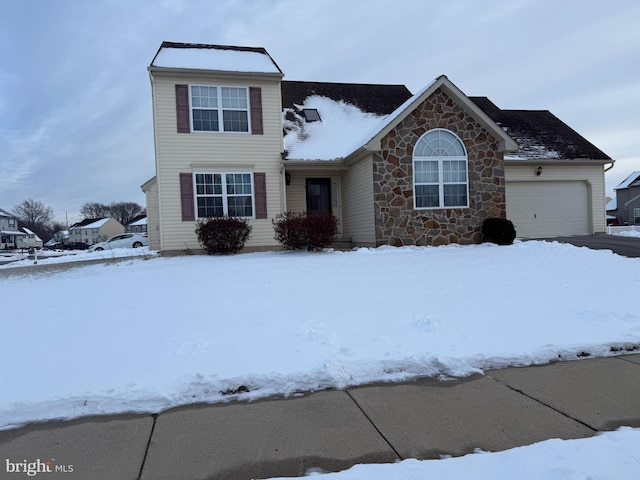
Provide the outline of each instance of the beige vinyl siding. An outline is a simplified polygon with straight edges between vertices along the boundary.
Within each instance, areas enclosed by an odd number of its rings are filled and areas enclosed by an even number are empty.
[[[147,226],[147,232],[149,240],[149,249],[154,250],[160,250],[159,227],[158,196],[157,181],[155,177],[142,186],[146,196]]]
[[[306,179],[313,178],[329,178],[331,182],[332,214],[338,219],[338,237],[343,235],[342,217],[341,184],[340,174],[334,171],[318,170],[304,170],[302,171],[296,170],[290,172],[291,178],[290,185],[287,186],[286,193],[287,204],[286,209],[289,212],[306,212],[307,208],[306,197]]]
[[[344,207],[343,214],[344,236],[351,239],[354,244],[360,246],[375,246],[375,229],[373,200],[374,196],[373,189],[373,169],[372,156],[368,157],[354,164],[343,174],[342,195]]]
[[[604,167],[600,164],[576,163],[555,165],[546,163],[538,164],[518,164],[514,162],[506,162],[505,167],[505,180],[510,190],[517,188],[518,182],[568,182],[567,186],[576,181],[584,182],[587,190],[588,228],[590,234],[606,232]],[[539,166],[542,166],[541,174],[536,176],[536,171]],[[509,212],[509,199],[507,195],[507,212]]]
[[[196,221],[183,222],[181,216],[179,174],[198,172],[262,172],[266,174],[267,205],[268,219],[251,220],[253,231],[246,246],[255,248],[277,246],[274,238],[271,218],[281,212],[281,163],[282,141],[281,102],[279,80],[261,77],[201,76],[168,75],[156,72],[152,81],[156,148],[156,167],[159,197],[160,241],[160,250],[200,249],[195,233]],[[175,84],[187,84],[260,87],[262,92],[262,110],[264,134],[211,132],[177,133]]]

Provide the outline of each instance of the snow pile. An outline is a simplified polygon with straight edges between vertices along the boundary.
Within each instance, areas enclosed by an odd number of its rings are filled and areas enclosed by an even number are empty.
[[[461,457],[438,460],[407,460],[394,464],[357,465],[342,472],[313,476],[319,480],[411,480],[418,479],[443,480],[472,478],[476,480],[498,480],[585,479],[614,480],[637,478],[639,465],[638,448],[640,444],[640,430],[624,427],[614,432],[603,433],[587,439],[567,440],[552,439],[532,445],[495,453],[479,452]]]
[[[5,319],[0,364],[0,428],[37,420],[119,412],[154,412],[185,403],[226,401],[231,391],[250,390],[240,398],[251,399],[269,395],[410,378],[423,375],[459,376],[503,366],[543,363],[587,352],[593,356],[605,356],[640,345],[640,314],[633,302],[609,301],[614,298],[636,298],[640,277],[640,260],[559,243],[529,241],[503,247],[489,245],[362,249],[352,252],[301,253],[271,252],[227,256],[190,256],[87,265],[79,268],[0,278],[0,301]]]
[[[315,95],[306,98],[303,105],[295,105],[299,109],[317,109],[321,120],[314,122],[306,122],[302,116],[292,109],[285,109],[283,123],[286,133],[283,140],[285,149],[288,153],[288,158],[294,160],[330,160],[344,157],[363,145],[365,141],[370,140],[370,134],[384,117],[362,111],[358,107],[341,101],[337,101],[324,97]],[[294,120],[286,119],[293,116]]]
[[[627,231],[623,231],[615,234],[620,236],[631,237],[640,238],[640,230],[636,231],[637,230],[631,230]]]
[[[1,255],[0,261],[12,262],[0,265],[0,272],[4,269],[37,265],[45,265],[96,260],[104,260],[131,257],[141,257],[148,258],[158,255],[157,251],[149,250],[148,247],[134,248],[120,248],[108,250],[89,252],[82,250],[39,250],[36,257],[24,252],[16,252],[10,255]]]

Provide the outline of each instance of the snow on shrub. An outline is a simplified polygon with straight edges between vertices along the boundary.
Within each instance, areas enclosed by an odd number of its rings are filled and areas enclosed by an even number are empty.
[[[251,233],[252,227],[246,219],[227,217],[220,217],[203,220],[198,223],[195,232],[204,251],[208,254],[233,254],[239,252],[244,246]]]

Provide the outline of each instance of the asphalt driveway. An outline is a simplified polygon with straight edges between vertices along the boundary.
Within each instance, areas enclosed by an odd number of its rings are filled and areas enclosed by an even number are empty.
[[[628,257],[640,257],[640,238],[634,237],[628,237],[616,235],[607,235],[602,234],[598,235],[582,236],[559,237],[540,239],[547,241],[557,241],[563,243],[569,243],[576,246],[600,250],[603,249],[610,250],[617,254]]]

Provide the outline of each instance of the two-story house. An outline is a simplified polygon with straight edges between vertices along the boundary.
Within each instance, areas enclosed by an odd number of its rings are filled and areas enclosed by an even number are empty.
[[[106,240],[113,236],[124,233],[125,228],[116,220],[112,218],[105,218],[101,219],[86,219],[72,225],[68,230],[68,243],[80,242],[92,245]]]
[[[146,215],[139,215],[130,222],[125,226],[125,233],[140,233],[147,234],[147,219]]]
[[[357,246],[468,244],[482,241],[481,224],[487,217],[510,217],[521,237],[599,233],[605,231],[604,198],[604,167],[613,160],[547,111],[501,110],[485,97],[468,97],[445,76],[438,77],[413,95],[402,85],[373,85],[283,81],[283,73],[264,48],[169,43],[164,41],[148,68],[152,87],[156,175],[142,186],[147,198],[149,247],[166,253],[200,249],[194,232],[197,220],[224,215],[248,218],[254,230],[246,248],[255,250],[277,248],[271,220],[284,211],[331,212],[340,220],[340,237]]]
[[[22,248],[22,239],[28,235],[26,233],[19,230],[18,219],[10,213],[0,208],[0,249]]]
[[[640,225],[640,171],[634,171],[625,180],[614,188],[616,196],[607,205],[607,214],[615,218],[614,224],[619,225]]]

